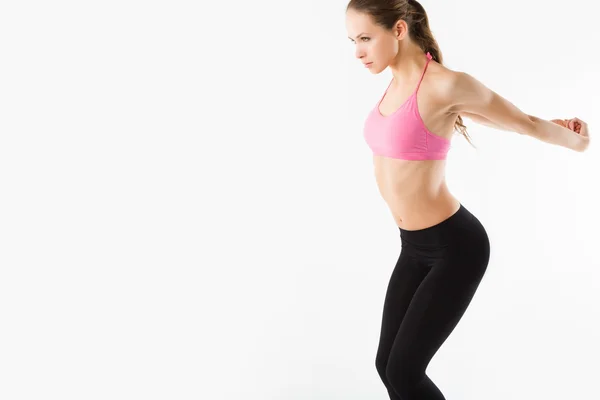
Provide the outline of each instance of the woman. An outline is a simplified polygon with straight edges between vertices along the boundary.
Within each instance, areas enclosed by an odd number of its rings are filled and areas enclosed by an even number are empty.
[[[350,0],[346,12],[346,24],[350,40],[356,44],[356,57],[373,73],[379,73],[389,67],[393,76],[389,86],[366,119],[363,136],[373,152],[375,174],[380,193],[388,205],[398,227],[401,240],[401,252],[390,278],[383,308],[380,339],[375,360],[376,368],[392,400],[439,400],[445,397],[425,373],[431,359],[458,323],[472,299],[486,270],[490,255],[490,245],[486,231],[478,219],[451,194],[445,182],[445,162],[453,132],[457,130],[470,142],[462,117],[499,129],[518,133],[580,152],[589,146],[587,124],[577,118],[547,121],[524,113],[508,101],[466,73],[450,70],[442,65],[442,55],[431,32],[425,10],[416,0]]]

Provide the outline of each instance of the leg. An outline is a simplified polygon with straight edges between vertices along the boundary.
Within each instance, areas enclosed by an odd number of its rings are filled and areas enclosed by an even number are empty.
[[[389,355],[393,344],[400,326],[415,292],[427,274],[428,268],[419,264],[409,255],[407,251],[402,250],[391,276],[388,286],[384,304],[379,344],[375,362],[377,371],[380,377],[387,389],[391,400],[402,400],[390,385],[386,373]]]
[[[471,301],[487,267],[489,251],[485,243],[477,248],[478,243],[471,243],[470,249],[465,246],[450,247],[443,257],[432,265],[427,275],[417,290],[399,329],[392,347],[386,371],[387,380],[401,400],[443,400],[446,398],[426,374],[426,369],[431,359],[459,322]]]

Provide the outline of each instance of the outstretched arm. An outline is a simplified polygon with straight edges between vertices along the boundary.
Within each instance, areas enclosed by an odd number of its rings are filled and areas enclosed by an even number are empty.
[[[467,118],[479,124],[483,125],[499,130],[506,130],[504,128],[481,116],[476,114],[465,112],[464,111],[459,114],[464,118]]]
[[[467,118],[479,124],[483,125],[499,130],[508,130],[503,127],[496,124],[484,117],[480,115],[464,112],[459,113],[463,118]],[[554,119],[549,121],[555,123],[567,128],[570,120],[566,119]],[[531,118],[535,118],[534,116],[528,115]]]
[[[461,115],[488,126],[501,130],[510,131],[529,136],[548,143],[565,147],[577,151],[584,151],[587,147],[589,139],[557,123],[526,114],[509,101],[487,87],[466,72],[455,72],[449,88],[448,98],[449,111]]]

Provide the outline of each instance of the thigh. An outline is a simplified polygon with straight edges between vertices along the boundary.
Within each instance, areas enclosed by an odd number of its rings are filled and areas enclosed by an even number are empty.
[[[424,373],[431,359],[459,322],[473,298],[487,267],[487,258],[476,252],[465,252],[463,248],[456,251],[450,251],[442,259],[435,263],[416,291],[403,319],[392,347],[390,361],[392,369],[401,369],[408,368],[413,373],[420,375]]]
[[[413,297],[419,286],[423,281],[429,269],[418,263],[407,251],[402,250],[389,281],[383,307],[380,336],[377,357],[380,362],[386,362],[399,328],[404,318]]]

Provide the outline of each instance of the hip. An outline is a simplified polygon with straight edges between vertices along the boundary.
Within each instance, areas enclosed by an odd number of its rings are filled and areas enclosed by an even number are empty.
[[[461,260],[465,262],[487,263],[490,255],[490,243],[488,234],[484,226],[479,219],[466,208],[463,204],[459,203],[458,209],[451,215],[440,222],[422,229],[409,230],[398,227],[403,251],[416,257],[431,261],[440,260]]]

